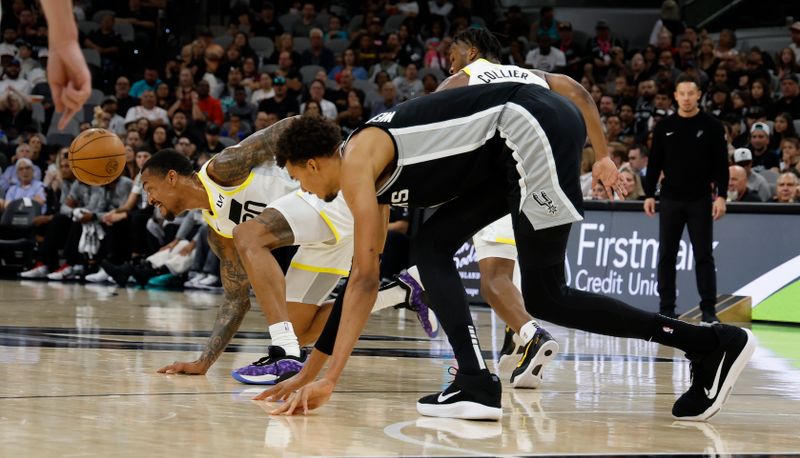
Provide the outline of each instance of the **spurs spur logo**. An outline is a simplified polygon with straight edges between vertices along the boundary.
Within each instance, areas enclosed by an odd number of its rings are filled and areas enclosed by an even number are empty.
[[[548,213],[553,216],[557,214],[558,208],[544,191],[539,193],[533,192],[532,195],[533,198],[537,203],[539,205],[547,208]]]

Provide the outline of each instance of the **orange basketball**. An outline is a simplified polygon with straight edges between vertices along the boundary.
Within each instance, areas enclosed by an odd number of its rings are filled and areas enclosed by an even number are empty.
[[[68,153],[68,162],[76,178],[85,184],[101,186],[112,182],[119,177],[125,168],[126,160],[126,153],[124,145],[118,136],[112,132],[99,128],[92,128],[83,132],[73,140]]]

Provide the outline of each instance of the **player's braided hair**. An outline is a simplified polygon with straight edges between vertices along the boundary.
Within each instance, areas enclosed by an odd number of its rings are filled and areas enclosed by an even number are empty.
[[[499,62],[501,51],[501,45],[499,41],[490,31],[485,28],[470,28],[457,34],[454,38],[454,43],[462,42],[477,49],[483,58],[492,61]]]
[[[194,170],[190,161],[187,157],[171,148],[167,148],[159,151],[147,161],[141,171],[142,174],[147,170],[151,174],[163,177],[171,170],[175,170],[178,175],[185,176],[192,176]]]
[[[341,140],[341,129],[337,124],[319,116],[301,116],[294,119],[279,136],[277,143],[276,163],[283,168],[287,162],[294,164],[302,164],[310,159],[318,157],[328,157],[334,154]]]

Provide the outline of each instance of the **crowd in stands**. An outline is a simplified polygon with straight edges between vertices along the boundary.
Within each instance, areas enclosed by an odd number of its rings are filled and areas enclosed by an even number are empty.
[[[0,103],[0,210],[19,198],[37,202],[41,213],[34,219],[38,244],[35,267],[22,273],[23,278],[75,279],[124,284],[132,279],[147,285],[219,288],[218,264],[206,245],[204,220],[194,212],[168,222],[148,204],[138,172],[148,157],[163,148],[175,148],[199,168],[217,152],[290,115],[321,116],[337,121],[346,136],[362,123],[404,101],[432,93],[449,73],[452,37],[470,27],[487,27],[496,33],[503,46],[502,63],[566,74],[581,82],[597,104],[605,128],[610,155],[618,165],[630,199],[640,199],[654,125],[675,111],[673,81],[683,71],[701,80],[703,109],[715,115],[725,126],[730,153],[730,200],[793,203],[800,199],[800,143],[797,130],[800,117],[800,21],[787,31],[786,47],[774,55],[757,48],[739,49],[734,30],[722,30],[717,38],[682,22],[675,1],[666,0],[648,43],[628,44],[603,20],[597,20],[594,30],[575,30],[549,6],[530,16],[514,5],[498,17],[479,2],[440,0],[369,0],[365,2],[232,1],[228,25],[169,38],[164,11],[169,2],[161,0],[128,0],[120,2],[75,1],[81,42],[92,71],[95,90],[90,102],[65,131],[59,131],[46,79],[47,26],[34,1],[14,0],[2,16]],[[76,182],[66,161],[67,147],[76,134],[94,126],[118,133],[126,146],[127,162],[124,176],[103,188]],[[602,188],[591,190],[591,168],[596,153],[588,146],[583,153],[582,181],[586,200],[604,198]],[[410,213],[397,214],[393,227],[401,234],[408,232]]]

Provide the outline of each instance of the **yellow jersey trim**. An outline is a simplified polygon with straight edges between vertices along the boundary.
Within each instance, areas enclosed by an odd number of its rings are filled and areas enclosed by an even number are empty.
[[[349,275],[350,271],[333,268],[311,266],[294,262],[290,262],[290,266],[297,269],[302,270],[313,272],[331,274],[337,275],[345,277]]]
[[[497,66],[497,64],[495,64],[483,58],[479,58],[470,64],[477,62],[482,61],[488,65]],[[469,76],[471,76],[471,70],[467,67],[469,66],[466,66],[461,70]]]
[[[224,189],[218,184],[209,178],[209,182],[222,194],[228,196],[232,196],[238,193],[247,187],[252,182],[255,177],[255,173],[251,170],[246,180],[232,190],[228,191]],[[207,174],[207,168],[206,170],[206,176]]]
[[[210,210],[203,212],[204,216],[208,214],[212,215],[213,219],[217,219],[217,214],[214,210],[214,202],[211,194],[210,187],[203,175],[203,173],[198,173],[197,175],[206,192],[207,198],[209,202],[210,206]]]
[[[233,239],[233,237],[234,236],[225,234],[217,230],[216,226],[214,223],[214,219],[210,217],[206,211],[203,211],[202,214],[208,225],[213,231],[222,237],[230,239]]]
[[[314,207],[315,209],[334,235],[337,244],[340,240],[340,235],[338,231],[333,223],[323,210],[318,210]],[[303,198],[303,191],[297,191],[297,195]]]
[[[324,221],[328,226],[332,232],[335,238],[337,243],[340,241],[340,235],[337,230],[335,226],[329,218],[325,213],[324,211],[319,211],[319,214]]]
[[[493,241],[496,243],[511,245],[516,246],[516,244],[515,239],[505,238],[499,237],[501,238],[497,238]]]

